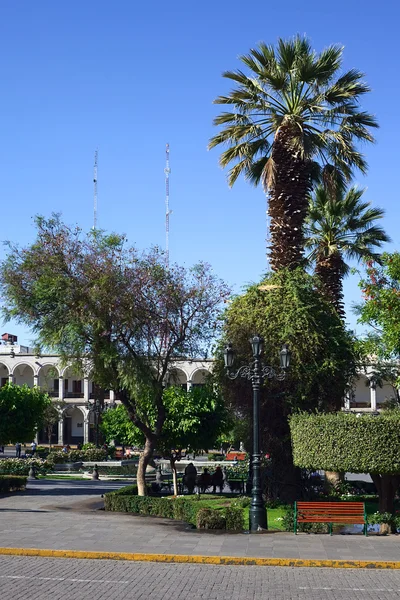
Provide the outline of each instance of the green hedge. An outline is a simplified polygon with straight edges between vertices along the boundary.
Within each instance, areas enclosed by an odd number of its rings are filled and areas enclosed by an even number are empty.
[[[26,486],[27,478],[22,476],[10,475],[0,475],[0,494],[12,492],[25,490]]]
[[[310,469],[322,469],[330,471],[342,471],[355,473],[400,474],[400,411],[388,411],[377,416],[369,414],[360,415],[340,413],[320,414],[295,414],[290,419],[290,426],[292,442],[294,464],[300,467]]]
[[[165,497],[137,496],[137,485],[123,487],[119,490],[105,494],[105,511],[128,512],[148,516],[154,516],[184,521],[193,525],[203,528],[213,528],[243,531],[243,510],[238,507],[229,507],[218,509],[210,509],[208,500],[181,497],[177,498],[170,496]],[[203,513],[199,526],[198,516],[199,512],[206,510],[211,512]]]

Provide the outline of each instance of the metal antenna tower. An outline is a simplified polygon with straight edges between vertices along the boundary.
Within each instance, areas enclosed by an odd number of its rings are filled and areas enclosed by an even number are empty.
[[[172,212],[169,208],[169,178],[171,171],[170,167],[169,154],[170,150],[169,149],[169,145],[167,142],[166,147],[166,166],[164,170],[165,175],[166,197],[165,202],[166,214],[165,212],[166,218],[165,224],[166,226],[166,245],[165,249],[166,255],[166,262],[167,268],[169,265],[169,217]]]
[[[96,230],[97,226],[97,181],[98,159],[98,151],[97,148],[95,152],[94,165],[94,172],[93,176],[94,190],[94,201],[93,230]]]

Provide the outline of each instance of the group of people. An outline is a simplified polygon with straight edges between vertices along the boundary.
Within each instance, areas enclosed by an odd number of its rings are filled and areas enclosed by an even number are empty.
[[[15,445],[15,454],[16,458],[21,458],[22,446],[23,445],[19,442],[18,441]],[[31,446],[31,452],[29,456],[31,458],[35,456],[37,449],[37,443],[33,440],[30,446]],[[27,456],[25,452],[25,456],[29,457]]]
[[[224,485],[224,474],[220,466],[216,466],[215,472],[211,475],[208,468],[204,468],[202,473],[198,476],[196,468],[192,462],[187,465],[185,469],[183,483],[187,488],[189,494],[193,494],[196,484],[203,494],[208,488],[212,486],[214,494],[218,488],[221,493]]]

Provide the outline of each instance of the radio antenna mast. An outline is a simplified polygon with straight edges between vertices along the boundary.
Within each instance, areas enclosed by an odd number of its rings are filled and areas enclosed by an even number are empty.
[[[93,181],[94,185],[94,205],[93,226],[93,230],[97,230],[97,182],[98,160],[98,152],[97,148],[95,152],[94,165]]]
[[[172,212],[169,208],[169,178],[171,171],[170,167],[169,154],[170,150],[169,149],[169,145],[167,142],[166,147],[166,166],[164,170],[165,176],[166,196],[165,200],[165,204],[166,214],[165,212],[166,219],[165,223],[166,229],[166,244],[165,248],[166,258],[166,263],[167,269],[169,266],[169,217]]]

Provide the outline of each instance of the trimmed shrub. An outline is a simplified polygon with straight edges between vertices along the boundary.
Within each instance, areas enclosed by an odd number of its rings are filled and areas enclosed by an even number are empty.
[[[0,475],[0,493],[3,494],[11,492],[20,491],[25,490],[26,486],[27,478],[22,476],[12,475]]]
[[[213,513],[208,520],[202,517],[202,528],[217,529],[215,528],[223,529],[227,528],[235,530],[243,530],[243,512],[241,508],[229,507],[225,509],[210,509],[208,500],[201,501],[201,499],[180,497],[176,498],[171,496],[163,497],[141,496],[137,496],[137,485],[123,487],[119,490],[105,494],[105,511],[127,512],[149,516],[154,516],[184,521],[193,525],[197,526],[199,512],[206,509]],[[219,515],[218,519],[215,515]]]
[[[244,520],[243,509],[240,507],[231,506],[225,508],[226,530],[243,531],[244,527]]]
[[[389,411],[378,416],[368,414],[360,416],[353,414],[338,413],[322,414],[295,414],[290,419],[290,425],[292,441],[294,463],[302,468],[313,469],[322,469],[330,471],[343,471],[355,473],[400,474],[400,411]]]
[[[196,518],[196,527],[199,529],[226,529],[226,519],[220,511],[214,509],[208,508],[201,508],[198,512]]]

